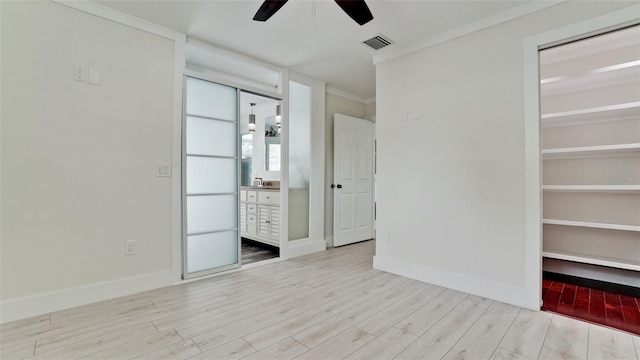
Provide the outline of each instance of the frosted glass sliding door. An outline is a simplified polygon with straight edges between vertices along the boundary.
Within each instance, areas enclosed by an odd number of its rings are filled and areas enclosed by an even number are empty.
[[[183,218],[184,278],[191,278],[233,268],[239,266],[238,201],[238,89],[186,76],[183,152]]]

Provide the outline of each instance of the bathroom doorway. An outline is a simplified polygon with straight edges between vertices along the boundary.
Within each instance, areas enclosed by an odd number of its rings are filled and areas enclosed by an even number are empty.
[[[281,128],[282,120],[279,100],[246,91],[240,91],[240,133],[241,139],[240,194],[239,204],[240,214],[241,262],[244,265],[280,258],[280,205],[281,201],[280,190],[281,178],[280,174],[281,154]]]

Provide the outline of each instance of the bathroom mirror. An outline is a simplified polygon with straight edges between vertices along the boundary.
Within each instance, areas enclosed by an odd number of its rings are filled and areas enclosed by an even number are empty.
[[[242,138],[241,181],[241,186],[251,186],[255,178],[260,178],[266,181],[280,180],[281,142],[278,132],[279,128],[276,118],[279,104],[278,100],[243,91],[240,95],[240,131]]]

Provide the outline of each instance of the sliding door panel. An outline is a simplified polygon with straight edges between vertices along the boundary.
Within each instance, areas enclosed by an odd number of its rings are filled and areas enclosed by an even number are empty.
[[[184,278],[190,278],[205,275],[239,266],[238,255],[239,250],[238,221],[238,168],[238,91],[234,88],[187,76],[185,94],[184,139],[184,153],[183,157],[184,171],[184,195],[183,199],[184,229]]]

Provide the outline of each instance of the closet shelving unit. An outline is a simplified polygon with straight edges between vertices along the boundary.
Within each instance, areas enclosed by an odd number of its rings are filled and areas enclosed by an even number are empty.
[[[640,25],[605,36],[614,35],[607,39],[596,39],[592,47],[603,46],[604,50],[600,51],[584,44],[569,44],[574,48],[553,50],[548,59],[541,51],[541,112],[543,187],[543,257],[574,263],[593,265],[606,268],[620,269],[640,272]],[[575,50],[579,55],[566,55]]]

